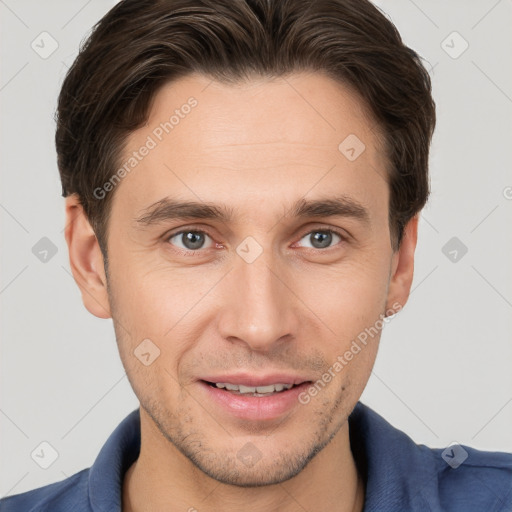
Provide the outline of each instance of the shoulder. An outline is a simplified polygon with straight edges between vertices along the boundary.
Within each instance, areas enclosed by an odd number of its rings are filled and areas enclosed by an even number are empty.
[[[122,486],[124,473],[137,458],[140,451],[140,429],[139,408],[127,415],[111,434],[101,449],[93,464],[90,468],[84,469],[61,481],[18,494],[6,497],[0,500],[0,512],[91,512],[99,510],[112,512],[121,510],[122,500]]]
[[[445,506],[456,506],[457,510],[476,510],[497,511],[512,510],[512,454],[501,452],[482,451],[468,446],[455,444],[444,449],[436,448],[430,449],[436,462],[438,491],[441,504]]]
[[[88,492],[88,481],[89,469],[85,469],[61,481],[57,482],[22,493],[8,496],[0,500],[0,512],[69,512],[71,509],[74,512],[89,512],[92,510],[89,503]]]
[[[405,438],[403,444],[402,456],[405,463],[401,468],[402,478],[409,494],[416,495],[411,500],[411,510],[418,510],[462,512],[499,512],[512,511],[512,454],[503,452],[482,451],[465,445],[453,444],[445,448],[434,448],[415,443],[409,438]]]
[[[351,447],[360,471],[367,479],[365,512],[388,512],[399,510],[419,511],[482,512],[499,512],[512,511],[512,453],[483,451],[465,445],[453,444],[445,448],[436,448],[416,443],[406,434],[393,426],[368,406],[358,403],[350,417],[350,429]]]

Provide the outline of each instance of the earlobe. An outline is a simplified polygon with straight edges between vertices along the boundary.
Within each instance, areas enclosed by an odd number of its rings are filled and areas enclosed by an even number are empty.
[[[402,241],[399,249],[393,255],[392,260],[391,273],[387,299],[386,310],[393,310],[397,312],[404,306],[408,299],[413,279],[414,271],[414,255],[417,242],[417,234],[419,215],[416,215],[409,221],[405,227]]]
[[[67,197],[65,202],[66,216],[65,238],[68,246],[70,266],[73,276],[80,289],[84,305],[89,312],[97,317],[106,319],[111,317],[103,257],[95,234],[84,212],[78,196],[74,194]]]

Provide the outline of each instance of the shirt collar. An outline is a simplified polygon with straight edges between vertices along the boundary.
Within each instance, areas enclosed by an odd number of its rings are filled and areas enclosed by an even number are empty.
[[[89,472],[89,498],[92,510],[96,512],[121,512],[122,498],[122,487],[125,473],[131,465],[139,457],[141,440],[140,419],[140,411],[138,407],[133,411],[120,423],[109,437],[99,453]]]
[[[349,431],[351,447],[358,468],[366,482],[365,504],[364,512],[380,512],[402,510],[431,510],[437,499],[437,470],[439,462],[435,459],[431,449],[423,445],[417,445],[409,436],[394,427],[366,405],[359,402],[349,417]]]

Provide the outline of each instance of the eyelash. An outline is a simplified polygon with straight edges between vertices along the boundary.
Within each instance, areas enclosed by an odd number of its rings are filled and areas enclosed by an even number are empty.
[[[325,233],[332,233],[340,237],[341,242],[333,246],[324,249],[306,248],[305,249],[316,251],[326,252],[347,240],[347,235],[333,228],[317,228],[304,232],[299,238],[299,240],[310,234],[318,232]],[[201,229],[185,228],[173,233],[171,233],[165,236],[165,241],[172,245],[169,241],[178,235],[191,232],[198,234],[203,234],[209,236],[213,241],[213,237],[208,232]],[[175,250],[183,254],[197,256],[195,255],[200,255],[207,249],[187,250],[176,247],[173,246]]]

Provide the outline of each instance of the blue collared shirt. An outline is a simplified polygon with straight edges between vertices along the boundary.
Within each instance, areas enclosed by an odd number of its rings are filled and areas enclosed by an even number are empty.
[[[350,444],[356,463],[366,482],[366,491],[364,512],[446,511],[455,512],[512,512],[512,454],[500,452],[487,452],[460,445],[445,449],[439,448],[433,449],[416,443],[404,433],[392,426],[379,415],[359,401],[349,418]],[[91,468],[85,469],[64,480],[26,492],[4,498],[0,502],[0,512],[121,512],[122,486],[125,472],[138,457],[140,449],[140,422],[139,409],[135,409],[121,422],[105,443]]]

